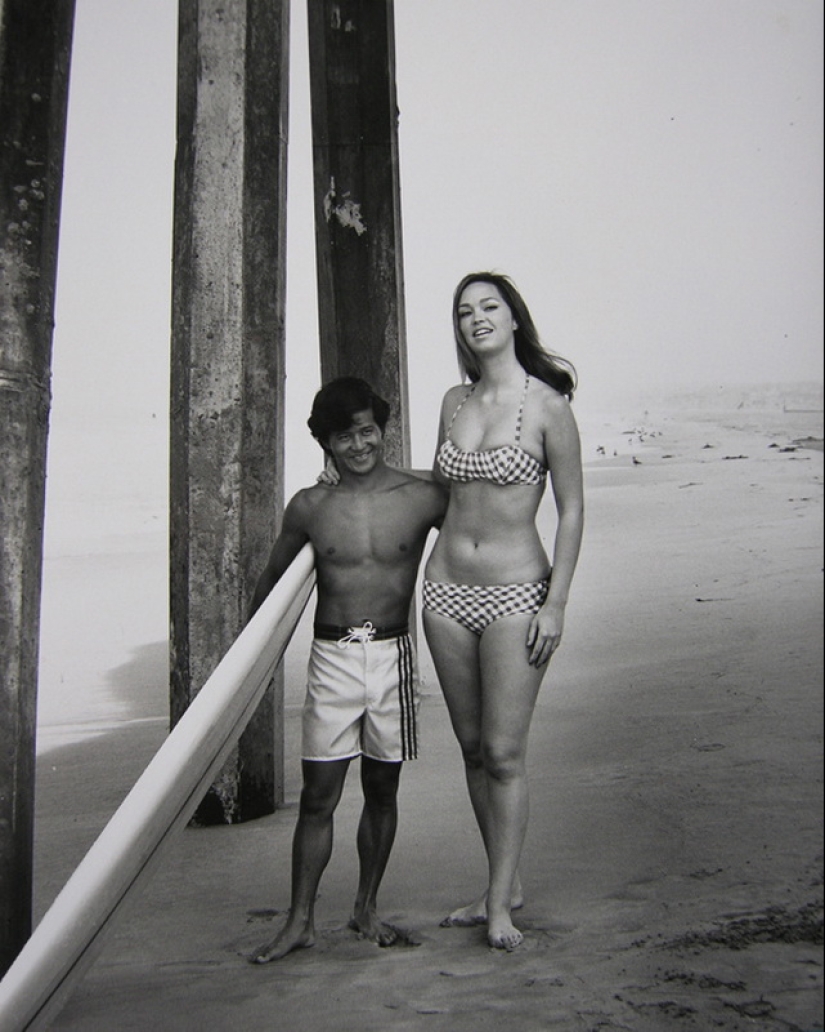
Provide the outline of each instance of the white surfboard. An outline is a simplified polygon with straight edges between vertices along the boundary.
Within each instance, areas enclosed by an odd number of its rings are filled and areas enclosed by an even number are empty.
[[[315,584],[312,547],[305,546],[225,655],[52,904],[0,984],[0,1032],[30,1032],[47,1027],[97,955],[106,933],[111,929],[129,899],[147,879],[171,836],[186,825],[262,699]]]

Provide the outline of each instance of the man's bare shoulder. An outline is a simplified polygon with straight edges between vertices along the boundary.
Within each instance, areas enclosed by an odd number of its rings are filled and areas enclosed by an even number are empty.
[[[396,479],[392,487],[399,488],[423,499],[430,498],[438,498],[446,494],[445,489],[435,481],[426,476],[422,476],[405,470],[393,469]]]
[[[301,498],[302,504],[309,505],[315,505],[329,497],[334,490],[334,485],[327,484],[323,482],[319,482],[298,491],[295,498]]]
[[[432,479],[427,479],[404,470],[392,470],[396,475],[394,485],[391,489],[396,495],[397,504],[410,515],[423,520],[431,525],[439,526],[446,510],[449,495],[445,487]]]
[[[335,489],[325,484],[317,484],[301,489],[290,499],[285,512],[285,518],[294,522],[306,525],[317,512],[327,503],[333,500]]]
[[[395,467],[386,466],[381,477],[370,490],[353,492],[341,484],[331,485],[320,483],[301,490],[290,501],[286,515],[309,530],[319,519],[332,518],[351,507],[355,498],[364,501],[372,499],[375,504],[389,506],[435,519],[446,509],[447,495],[445,488],[433,481]]]

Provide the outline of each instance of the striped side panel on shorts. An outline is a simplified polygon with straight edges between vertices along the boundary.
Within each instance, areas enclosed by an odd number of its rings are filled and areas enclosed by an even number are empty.
[[[418,748],[416,714],[415,679],[414,659],[412,643],[409,635],[402,635],[397,639],[398,655],[398,679],[401,722],[402,760],[417,759]]]

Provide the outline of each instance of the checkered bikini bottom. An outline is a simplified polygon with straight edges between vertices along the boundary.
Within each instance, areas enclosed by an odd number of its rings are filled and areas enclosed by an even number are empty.
[[[423,581],[423,608],[454,620],[479,636],[493,622],[504,617],[520,614],[536,614],[547,599],[550,577],[540,581],[505,585],[469,585]]]

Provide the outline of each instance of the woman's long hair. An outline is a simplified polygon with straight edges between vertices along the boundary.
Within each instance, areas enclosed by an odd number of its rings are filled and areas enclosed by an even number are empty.
[[[547,350],[542,343],[528,308],[512,280],[508,276],[498,273],[481,272],[469,274],[462,279],[456,288],[453,299],[453,324],[460,368],[472,383],[480,378],[481,372],[477,359],[465,341],[460,329],[458,310],[462,294],[470,284],[480,282],[495,286],[510,309],[517,325],[514,335],[516,358],[527,373],[542,381],[571,400],[577,385],[577,376],[575,368],[569,361]]]

